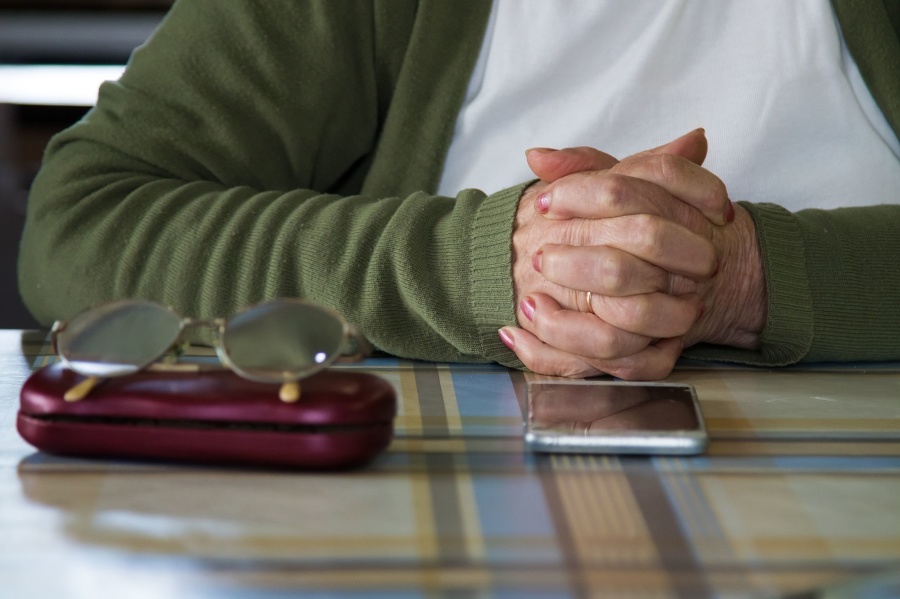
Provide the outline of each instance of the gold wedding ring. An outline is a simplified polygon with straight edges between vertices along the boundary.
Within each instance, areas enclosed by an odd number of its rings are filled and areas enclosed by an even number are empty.
[[[588,306],[587,312],[593,314],[595,314],[593,309],[592,302],[592,292],[587,290],[586,294],[587,308]]]

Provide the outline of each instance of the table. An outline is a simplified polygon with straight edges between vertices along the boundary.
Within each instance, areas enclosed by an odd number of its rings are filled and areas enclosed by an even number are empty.
[[[864,597],[865,592],[844,586],[862,582],[897,597],[900,584],[900,364],[767,371],[734,367],[680,366],[670,379],[695,385],[712,435],[708,454],[700,457],[538,456],[523,449],[521,409],[526,381],[536,376],[489,365],[448,365],[379,358],[352,367],[380,374],[395,386],[399,400],[395,439],[388,451],[363,470],[344,473],[305,473],[65,459],[36,452],[19,438],[13,427],[20,386],[33,367],[47,362],[49,351],[41,332],[0,331],[0,596],[14,598],[61,598],[438,597],[817,597],[811,590],[834,585],[832,597]]]

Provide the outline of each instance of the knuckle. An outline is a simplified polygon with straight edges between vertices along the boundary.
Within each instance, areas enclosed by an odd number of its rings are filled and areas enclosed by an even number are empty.
[[[716,176],[710,173],[711,181],[711,185],[709,195],[707,198],[707,205],[709,209],[719,211],[724,210],[726,205],[729,201],[727,189],[723,181]]]
[[[639,295],[635,296],[631,296],[625,304],[622,316],[621,328],[628,330],[642,330],[646,328],[653,315],[654,311],[650,298],[646,295]]]
[[[660,253],[660,243],[662,239],[664,231],[663,221],[659,218],[649,214],[639,214],[632,217],[633,238],[638,244],[642,253],[646,256],[655,257]]]
[[[617,344],[613,336],[607,331],[599,330],[594,333],[588,335],[587,351],[589,352],[589,357],[596,359],[611,359],[619,357]]]
[[[606,254],[597,264],[598,274],[603,286],[604,291],[611,295],[617,295],[622,294],[627,290],[630,278],[628,270],[618,254]]]
[[[704,254],[700,263],[703,265],[703,274],[707,276],[712,276],[718,267],[719,262],[717,250],[714,244],[707,240],[704,249]]]
[[[599,334],[591,336],[587,349],[592,359],[609,360],[618,359],[633,353],[636,351],[635,345],[641,345],[642,337],[617,327],[608,326],[601,330],[598,330]]]
[[[600,203],[610,214],[620,214],[627,206],[631,190],[631,182],[629,177],[615,173],[608,172],[598,179],[597,199]]]
[[[576,199],[580,200],[591,197],[595,193],[595,189],[597,184],[597,173],[593,171],[580,171],[571,174],[568,178],[571,182],[570,194],[572,199]]]
[[[673,184],[679,177],[679,172],[683,159],[672,154],[664,153],[659,154],[653,154],[648,157],[651,167],[661,182],[665,184]]]

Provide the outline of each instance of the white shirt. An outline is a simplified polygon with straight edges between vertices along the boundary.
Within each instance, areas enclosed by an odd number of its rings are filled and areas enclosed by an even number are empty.
[[[495,0],[483,45],[455,129],[439,191],[450,196],[469,186],[491,193],[534,177],[523,158],[528,147],[594,146],[620,158],[664,143],[698,127],[705,127],[710,147],[704,166],[724,180],[732,199],[777,203],[791,209],[900,202],[900,144],[866,88],[840,37],[839,27],[827,0]]]

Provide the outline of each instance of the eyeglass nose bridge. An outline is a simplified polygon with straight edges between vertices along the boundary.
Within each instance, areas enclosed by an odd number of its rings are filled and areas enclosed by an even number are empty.
[[[219,317],[204,319],[197,319],[189,317],[182,317],[180,324],[180,333],[175,345],[206,345],[212,347],[218,347],[221,342],[221,337],[227,323],[227,319]]]

